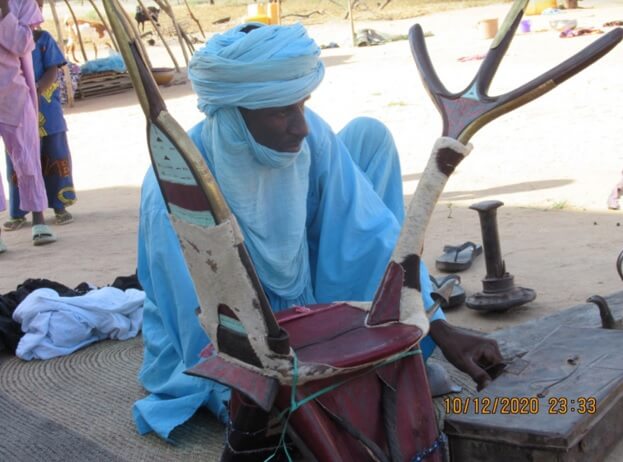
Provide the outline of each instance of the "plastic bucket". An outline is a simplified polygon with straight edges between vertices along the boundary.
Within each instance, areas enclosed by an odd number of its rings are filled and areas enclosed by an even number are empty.
[[[530,20],[524,19],[525,20],[521,20],[519,27],[520,32],[524,33],[528,33],[531,32],[531,24]]]
[[[488,39],[493,38],[496,34],[498,30],[498,19],[497,18],[493,19],[488,19],[482,20],[478,22],[478,27],[480,36],[484,39]]]

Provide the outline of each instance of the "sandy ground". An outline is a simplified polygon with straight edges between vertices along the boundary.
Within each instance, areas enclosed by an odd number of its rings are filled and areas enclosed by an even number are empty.
[[[606,210],[605,201],[623,166],[623,152],[620,147],[623,92],[623,45],[602,60],[542,98],[488,125],[473,138],[474,150],[450,180],[433,217],[426,243],[425,259],[434,274],[434,262],[444,244],[457,244],[467,240],[482,242],[477,213],[467,207],[474,203],[495,198],[506,204],[498,212],[500,242],[506,266],[518,285],[536,290],[536,301],[503,314],[484,316],[463,306],[449,313],[452,322],[486,332],[541,316],[581,302],[594,293],[608,294],[622,289],[614,262],[621,248],[621,212]],[[140,181],[148,165],[144,119],[133,92],[83,100],[66,110],[79,202],[71,208],[76,223],[63,227],[54,226],[59,242],[38,249],[31,244],[30,228],[1,234],[10,251],[0,257],[0,293],[9,292],[28,277],[48,278],[72,286],[84,280],[102,286],[134,271]],[[434,141],[441,131],[441,120],[421,84],[406,41],[398,41],[376,47],[352,48],[347,21],[310,27],[311,34],[321,45],[336,41],[341,47],[323,51],[327,69],[325,80],[308,104],[337,129],[357,115],[377,116],[392,129],[401,152],[405,193],[413,192]],[[442,81],[454,92],[468,85],[481,61],[459,59],[485,53],[490,42],[479,35],[478,22],[492,17],[502,19],[509,5],[505,4],[432,15],[405,21],[357,24],[357,28],[371,27],[382,33],[404,34],[415,21],[433,35],[426,41]],[[515,88],[565,59],[597,38],[592,36],[563,39],[549,29],[549,16],[530,17],[533,33],[517,35],[492,86],[492,95]],[[623,3],[583,0],[582,9],[566,11],[555,18],[576,18],[580,26],[600,27],[607,21],[623,19]],[[189,83],[161,88],[171,113],[187,128],[202,119]],[[486,271],[482,255],[462,277],[467,294],[479,291]],[[162,46],[149,48],[155,65],[171,65]],[[5,164],[0,159],[0,170],[4,176]]]

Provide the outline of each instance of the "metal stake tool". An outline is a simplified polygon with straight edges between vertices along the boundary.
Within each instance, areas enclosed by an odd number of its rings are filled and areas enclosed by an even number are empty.
[[[504,203],[496,200],[488,200],[471,205],[470,209],[476,210],[479,214],[487,274],[483,280],[483,291],[470,296],[466,301],[466,305],[470,308],[481,311],[505,311],[513,307],[528,303],[536,298],[535,290],[514,286],[514,276],[506,271],[505,263],[502,257],[497,222],[497,209]]]

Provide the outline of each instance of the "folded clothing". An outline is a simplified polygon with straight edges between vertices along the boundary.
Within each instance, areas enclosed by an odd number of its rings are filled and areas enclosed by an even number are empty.
[[[22,325],[23,335],[16,349],[16,355],[24,360],[39,359],[46,359],[69,354],[83,347],[100,340],[107,339],[125,340],[137,335],[142,325],[143,304],[145,296],[143,291],[135,289],[122,290],[112,287],[105,287],[100,289],[93,290],[81,296],[63,297],[53,290],[48,288],[37,289],[27,296],[18,306],[13,314],[13,319]]]

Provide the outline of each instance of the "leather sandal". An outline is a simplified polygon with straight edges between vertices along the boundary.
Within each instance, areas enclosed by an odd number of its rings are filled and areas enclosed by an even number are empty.
[[[11,218],[2,225],[3,226],[3,230],[8,231],[14,231],[19,229],[23,227],[26,222],[27,221],[25,217],[14,217],[16,218]]]
[[[55,213],[55,223],[58,225],[65,225],[73,222],[74,220],[72,214],[66,211],[59,213]]]
[[[469,268],[476,257],[482,253],[482,246],[469,241],[468,241],[458,246],[444,246],[443,251],[444,253],[436,259],[436,268],[441,271],[448,272],[456,272],[465,270]]]

